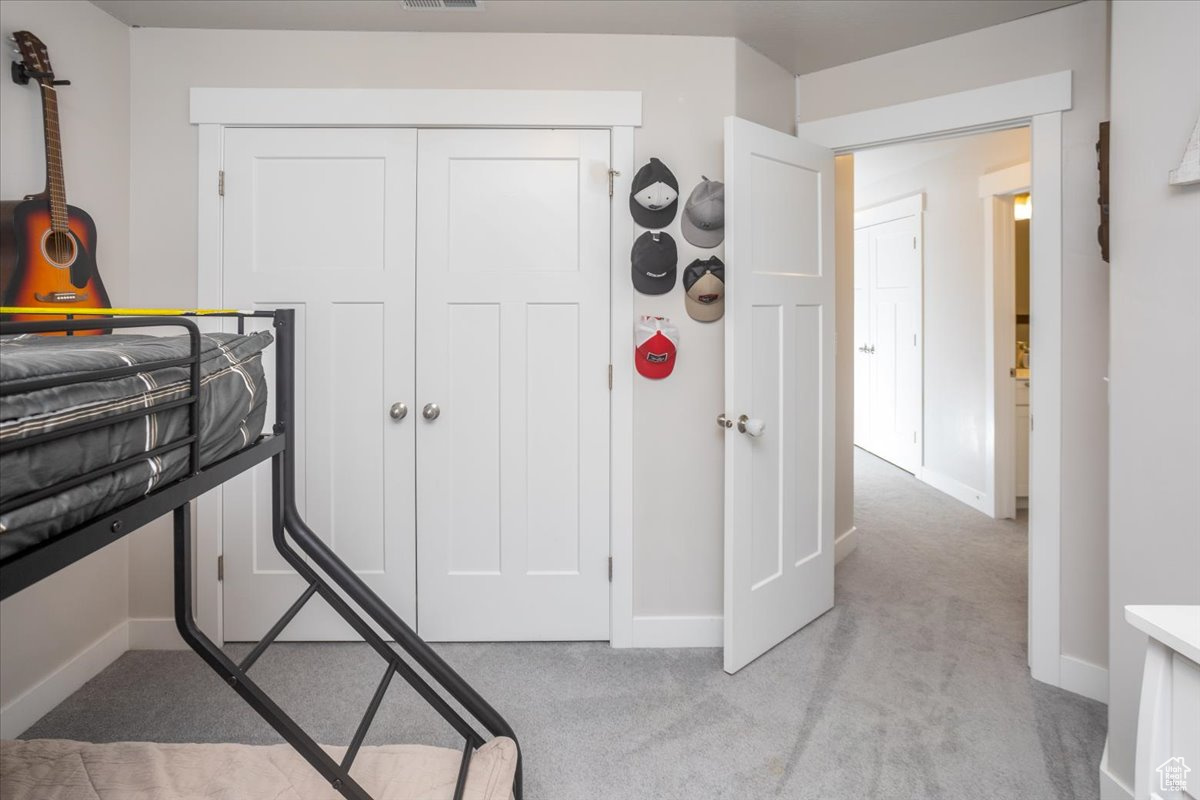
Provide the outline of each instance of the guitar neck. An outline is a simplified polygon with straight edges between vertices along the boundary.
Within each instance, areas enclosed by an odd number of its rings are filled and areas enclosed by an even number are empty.
[[[53,230],[63,232],[68,231],[68,218],[59,120],[57,92],[54,86],[43,83],[41,87],[44,127],[46,162],[46,191],[49,198],[51,217],[51,226]]]

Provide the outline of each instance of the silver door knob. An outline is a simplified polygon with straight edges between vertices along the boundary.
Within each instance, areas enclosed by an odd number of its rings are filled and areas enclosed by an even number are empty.
[[[760,437],[763,433],[765,429],[765,424],[762,420],[749,417],[743,414],[738,418],[737,425],[739,432],[755,437]]]
[[[406,404],[402,402],[393,403],[389,410],[389,415],[393,421],[399,421],[405,418],[408,412]]]
[[[717,423],[718,427],[725,428],[731,428],[734,424],[732,420],[726,417],[725,413],[721,413],[717,418]]]
[[[428,421],[436,420],[440,414],[440,409],[438,405],[434,403],[430,403],[425,405],[422,411],[422,416]]]

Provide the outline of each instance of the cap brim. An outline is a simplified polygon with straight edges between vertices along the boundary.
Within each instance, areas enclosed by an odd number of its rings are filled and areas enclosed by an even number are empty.
[[[685,240],[696,247],[705,248],[712,248],[718,246],[724,239],[724,227],[709,230],[698,228],[685,213],[681,219],[681,231]]]
[[[642,227],[653,230],[660,230],[670,225],[674,218],[678,205],[678,198],[663,209],[655,210],[646,209],[638,203],[631,193],[629,200],[631,215],[636,223]]]
[[[690,317],[699,322],[711,322],[716,321],[722,318],[724,310],[724,298],[710,304],[704,304],[692,299],[689,295],[685,295],[685,308]]]
[[[671,269],[666,276],[659,278],[650,277],[633,266],[632,271],[632,282],[635,289],[640,293],[648,295],[660,295],[668,293],[674,288],[676,277],[676,269]]]

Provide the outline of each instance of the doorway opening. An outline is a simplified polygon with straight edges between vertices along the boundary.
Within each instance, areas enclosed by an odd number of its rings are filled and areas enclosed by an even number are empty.
[[[990,469],[987,481],[991,489],[990,515],[999,519],[1016,517],[1018,510],[1029,508],[1032,416],[1031,405],[1034,328],[1031,314],[1034,277],[1031,272],[1031,241],[1033,206],[1029,163],[1022,163],[984,175],[978,182],[985,236],[983,254],[989,292],[985,302],[991,314],[991,323],[985,330],[990,339],[989,399],[993,446],[988,461]]]
[[[1013,312],[1015,328],[1012,375],[1015,381],[1014,448],[1015,504],[1018,509],[1028,508],[1030,487],[1029,480],[1029,399],[1031,366],[1030,269],[1030,228],[1032,209],[1032,197],[1030,191],[1013,196],[1013,226],[1014,246],[1013,255],[1015,300]]]
[[[999,340],[1008,343],[1002,358],[1007,379],[1016,380],[1018,331],[1023,334],[1025,364],[1029,362],[1028,219],[1017,229],[1013,214],[1030,206],[1015,204],[1014,195],[1029,188],[1030,128],[1020,128],[877,147],[854,153],[853,326],[854,444],[976,510],[994,517],[1011,517],[1007,503],[999,503],[989,484],[996,468],[993,439],[1006,436],[1001,469],[1013,470],[1004,488],[1011,493],[1016,485],[1015,386],[1006,404],[996,404],[988,377]],[[1018,235],[1024,236],[1023,323],[1016,318]]]
[[[967,135],[953,135],[857,150],[849,155],[853,174],[853,258],[841,258],[839,268],[852,270],[853,304],[843,300],[839,308],[853,316],[853,475],[856,536],[906,555],[919,554],[931,587],[944,588],[957,575],[979,571],[998,579],[998,605],[1020,626],[1030,607],[1024,586],[1029,563],[1029,468],[1030,370],[1033,358],[1030,303],[1031,129],[1024,126]],[[842,221],[840,242],[849,243],[848,223]],[[843,274],[839,284],[848,289],[852,280]]]

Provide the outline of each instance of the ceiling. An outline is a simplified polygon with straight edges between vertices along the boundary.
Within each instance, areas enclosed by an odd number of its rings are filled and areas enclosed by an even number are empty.
[[[91,0],[96,5],[127,25],[145,27],[312,30],[666,34],[737,37],[795,74],[802,74],[1006,22],[1077,2],[1073,0],[484,0],[482,10],[407,11],[398,0]]]

